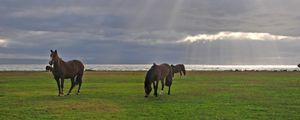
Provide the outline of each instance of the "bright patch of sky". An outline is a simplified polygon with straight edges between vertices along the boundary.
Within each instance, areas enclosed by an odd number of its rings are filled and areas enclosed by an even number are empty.
[[[279,35],[275,35],[268,33],[264,33],[246,32],[234,32],[226,31],[224,32],[220,32],[216,34],[206,34],[190,35],[186,37],[182,40],[177,41],[178,43],[187,42],[194,43],[192,42],[202,41],[206,41],[223,40],[258,40],[265,41],[290,40],[300,40],[300,37],[286,36]]]

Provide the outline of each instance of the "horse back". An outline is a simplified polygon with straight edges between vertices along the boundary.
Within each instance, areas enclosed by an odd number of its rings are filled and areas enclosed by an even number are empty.
[[[158,68],[160,72],[161,78],[162,79],[166,78],[168,75],[172,73],[172,69],[170,65],[168,64],[160,64],[162,65],[158,65]]]
[[[84,66],[82,62],[78,60],[73,60],[66,62],[64,70],[66,77],[73,77],[79,75],[79,76],[83,75],[84,70]]]
[[[167,86],[171,86],[173,77],[173,73],[172,68],[169,64],[161,64],[160,67],[161,73],[162,77],[161,75],[162,78],[160,79],[164,80],[165,78],[165,85]]]

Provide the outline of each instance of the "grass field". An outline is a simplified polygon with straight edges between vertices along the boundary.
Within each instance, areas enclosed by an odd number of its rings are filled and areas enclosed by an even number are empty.
[[[186,77],[180,79],[178,75],[175,76],[170,96],[167,95],[167,89],[165,89],[165,94],[154,97],[152,92],[150,97],[144,98],[144,93],[143,84],[145,72],[85,72],[84,81],[80,95],[75,95],[77,87],[73,90],[73,93],[69,96],[58,97],[56,83],[50,72],[0,72],[0,120],[11,119],[20,119],[24,120],[39,119],[128,119],[132,120],[139,119],[181,119],[185,120],[189,119],[193,120],[200,119],[230,119],[228,120],[236,119],[240,120],[245,119],[285,119],[300,120],[300,72],[188,72]],[[65,83],[65,95],[71,84],[68,79]]]

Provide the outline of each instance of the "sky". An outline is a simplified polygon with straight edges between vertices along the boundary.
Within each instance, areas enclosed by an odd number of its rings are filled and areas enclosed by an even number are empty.
[[[300,0],[62,0],[1,0],[0,9],[0,64],[45,64],[49,62],[50,49],[57,50],[61,58],[65,60],[79,59],[86,64],[139,64],[164,63],[176,64],[180,63],[191,64],[234,65],[291,65],[300,63],[300,58],[298,54],[300,51]]]

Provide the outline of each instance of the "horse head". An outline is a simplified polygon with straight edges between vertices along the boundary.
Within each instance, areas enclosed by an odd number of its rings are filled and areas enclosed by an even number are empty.
[[[172,64],[171,63],[172,76],[174,76],[174,73],[178,72],[178,71],[174,65]]]
[[[53,51],[54,50],[50,50],[51,54],[50,55],[50,59],[52,60],[49,61],[49,65],[53,65],[56,61],[57,63],[59,59],[60,59],[58,55],[57,50]]]
[[[175,70],[175,66],[172,64],[171,63],[171,67],[173,71]]]
[[[52,72],[53,70],[54,69],[50,66],[46,66],[46,70]]]
[[[152,69],[158,66],[156,63],[153,63],[152,67],[151,65],[151,69]]]
[[[152,90],[151,83],[150,83],[147,81],[145,81],[144,84],[145,96],[143,97],[148,97]]]
[[[145,96],[143,97],[148,97],[152,90],[151,84],[152,82],[150,81],[154,79],[155,72],[155,68],[154,67],[156,66],[152,66],[147,72],[144,83]]]

